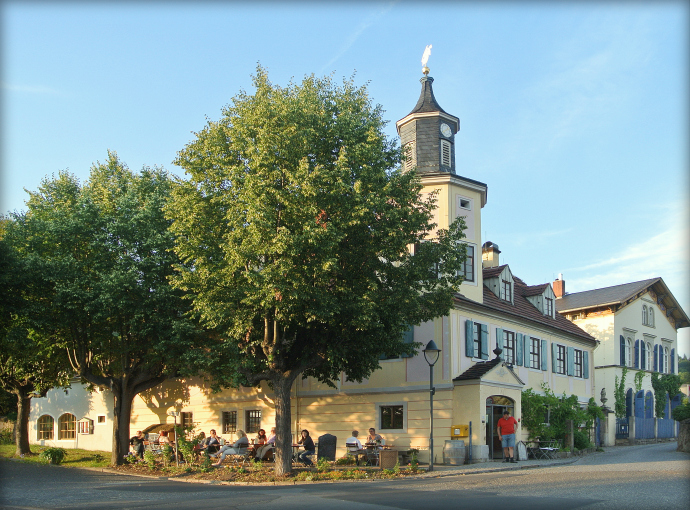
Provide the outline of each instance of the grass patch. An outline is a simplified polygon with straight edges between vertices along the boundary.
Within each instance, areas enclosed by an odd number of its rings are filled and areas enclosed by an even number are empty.
[[[85,450],[81,449],[66,449],[67,453],[61,462],[61,465],[72,467],[108,467],[110,463],[110,452]],[[30,462],[42,464],[46,462],[38,456],[50,447],[44,446],[31,445],[32,456],[26,456],[21,460],[24,462]],[[12,443],[11,445],[0,445],[0,458],[13,458],[17,447]]]

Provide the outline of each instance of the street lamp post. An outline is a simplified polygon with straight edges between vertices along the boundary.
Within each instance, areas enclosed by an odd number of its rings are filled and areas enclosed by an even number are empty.
[[[433,442],[433,397],[435,393],[433,370],[435,364],[438,360],[441,350],[436,345],[434,341],[430,340],[423,351],[425,359],[430,367],[430,425],[429,448],[430,454],[429,471],[433,471],[433,460],[434,455]]]
[[[179,415],[179,411],[171,411],[167,414],[174,417],[174,436],[175,440],[174,445],[175,457],[176,463],[179,467],[178,445],[177,447],[177,425],[176,420]]]

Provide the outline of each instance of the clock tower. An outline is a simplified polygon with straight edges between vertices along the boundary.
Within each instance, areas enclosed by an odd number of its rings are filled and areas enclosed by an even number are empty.
[[[423,76],[420,80],[422,87],[420,96],[413,110],[396,124],[405,157],[403,170],[408,171],[416,169],[422,185],[421,194],[427,196],[433,193],[436,197],[436,207],[433,213],[432,222],[442,229],[448,228],[453,221],[460,217],[464,219],[466,227],[464,232],[467,257],[463,271],[465,279],[459,290],[464,296],[479,303],[483,303],[483,292],[481,262],[481,209],[486,205],[488,188],[486,184],[457,174],[455,160],[455,136],[460,128],[459,119],[443,110],[435,99],[432,86],[434,79],[427,75],[429,71],[423,60]],[[435,237],[435,231],[431,231],[430,238]]]
[[[460,130],[460,122],[458,118],[445,112],[435,99],[432,86],[434,79],[428,76],[428,68],[424,67],[424,75],[420,80],[422,87],[420,96],[414,109],[405,117],[397,122],[396,125],[405,157],[404,168],[407,170],[415,167],[420,174],[437,173],[445,173],[456,174],[455,159],[455,134]]]

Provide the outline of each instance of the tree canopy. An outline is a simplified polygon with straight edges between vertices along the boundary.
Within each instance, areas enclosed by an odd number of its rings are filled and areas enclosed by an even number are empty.
[[[72,369],[83,381],[110,389],[115,399],[115,417],[113,431],[113,463],[121,462],[128,449],[131,403],[135,395],[179,374],[182,368],[191,367],[199,334],[187,314],[189,306],[179,290],[173,289],[168,280],[178,259],[172,250],[174,239],[162,210],[170,194],[172,181],[163,170],[145,168],[136,175],[118,160],[116,153],[109,152],[107,161],[93,165],[88,183],[81,185],[73,175],[63,172],[56,177],[44,179],[38,191],[30,193],[27,213],[22,220],[28,232],[26,249],[40,257],[50,268],[52,292],[49,307],[54,318],[53,335],[65,349]]]
[[[436,230],[431,218],[436,198],[420,198],[421,183],[414,172],[400,172],[401,153],[395,142],[385,138],[381,106],[373,106],[365,86],[357,87],[350,79],[337,86],[330,78],[305,77],[301,83],[281,87],[271,83],[265,70],[259,66],[253,80],[255,94],[241,91],[223,111],[220,121],[210,121],[179,154],[175,163],[185,169],[190,179],[179,181],[167,212],[178,240],[175,249],[182,261],[174,283],[189,294],[199,320],[219,337],[210,372],[217,386],[257,384],[268,380],[276,393],[276,424],[278,435],[278,474],[289,469],[290,386],[297,376],[311,376],[329,385],[344,371],[350,380],[361,380],[378,367],[379,355],[412,354],[416,346],[402,342],[402,334],[411,326],[448,313],[461,278],[458,273],[465,256],[461,218],[447,230]]]
[[[46,268],[40,259],[22,249],[25,230],[21,222],[6,217],[0,228],[0,286],[3,290],[0,297],[0,388],[12,394],[16,404],[15,438],[17,455],[30,455],[28,428],[31,398],[45,396],[52,387],[68,384],[69,374],[65,353],[50,334],[51,314],[45,307],[50,301],[51,289],[47,279]]]

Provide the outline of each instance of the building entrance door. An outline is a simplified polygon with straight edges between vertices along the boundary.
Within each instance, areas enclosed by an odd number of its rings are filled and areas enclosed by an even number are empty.
[[[507,397],[499,395],[495,395],[486,398],[486,438],[489,449],[489,459],[503,459],[503,451],[501,443],[498,437],[497,428],[497,422],[502,416],[504,410],[507,408],[514,417],[514,401]]]

